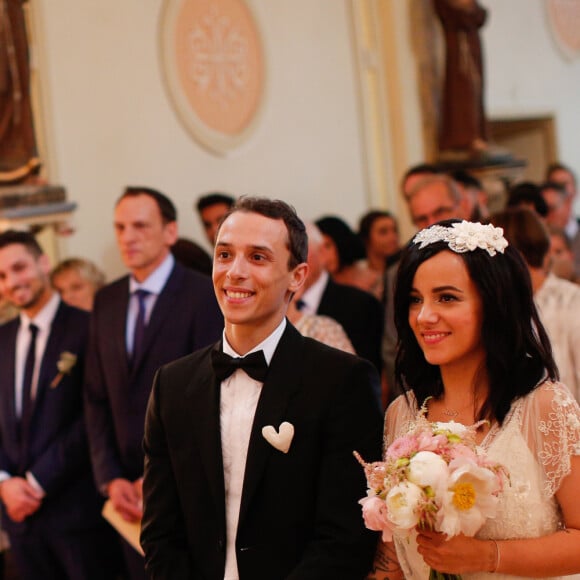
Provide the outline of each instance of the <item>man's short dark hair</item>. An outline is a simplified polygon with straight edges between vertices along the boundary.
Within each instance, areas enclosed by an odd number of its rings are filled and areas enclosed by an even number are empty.
[[[298,265],[307,261],[308,251],[308,239],[305,225],[298,216],[295,209],[284,201],[259,197],[243,196],[237,200],[235,204],[224,217],[221,223],[222,225],[230,215],[237,212],[256,213],[268,218],[283,221],[288,231],[288,248],[290,252],[290,256],[288,266],[290,270],[294,268]]]
[[[523,206],[533,206],[534,210],[542,217],[545,217],[548,213],[548,207],[542,195],[540,186],[532,182],[523,182],[517,184],[510,188],[506,205],[507,208]]]
[[[152,198],[156,203],[159,209],[163,223],[165,224],[177,221],[177,211],[172,201],[165,195],[159,191],[149,187],[139,186],[127,186],[123,193],[117,201],[116,206],[124,199],[128,197],[136,197],[140,195],[146,195]]]
[[[44,253],[36,239],[31,233],[22,231],[8,230],[0,234],[0,250],[10,245],[16,244],[23,245],[36,259]]]
[[[235,203],[235,198],[227,194],[220,192],[210,192],[200,197],[196,203],[196,207],[198,212],[200,212],[206,208],[215,205],[221,204],[225,204],[229,208],[233,207]]]
[[[564,171],[570,174],[572,178],[575,188],[577,185],[577,180],[575,172],[568,166],[564,164],[559,162],[555,162],[550,164],[547,168],[546,173],[546,180],[551,182],[552,177],[552,173],[556,171]]]
[[[478,189],[482,189],[482,185],[479,179],[478,179],[470,173],[462,169],[458,169],[449,173],[450,177],[456,182],[465,187]]]

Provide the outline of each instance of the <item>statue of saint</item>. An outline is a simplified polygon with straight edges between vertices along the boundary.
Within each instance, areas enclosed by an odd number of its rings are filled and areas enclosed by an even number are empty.
[[[40,167],[40,161],[38,157],[34,129],[30,92],[30,75],[28,41],[24,10],[25,0],[0,0],[0,185],[22,182],[29,176],[37,173]]]
[[[445,40],[445,77],[442,101],[439,135],[439,153],[452,152],[462,152],[468,155],[485,154],[488,147],[488,134],[483,102],[483,61],[479,30],[484,24],[487,14],[486,10],[478,4],[477,0],[433,0],[435,11],[442,24]]]

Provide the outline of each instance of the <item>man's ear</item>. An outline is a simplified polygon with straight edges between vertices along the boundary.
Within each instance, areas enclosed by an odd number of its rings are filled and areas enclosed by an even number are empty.
[[[308,273],[308,263],[301,263],[294,268],[291,273],[291,279],[288,290],[293,293],[300,289],[304,283],[307,277]]]
[[[176,221],[172,221],[165,224],[164,229],[164,235],[167,245],[171,246],[175,244],[178,238],[178,226]]]

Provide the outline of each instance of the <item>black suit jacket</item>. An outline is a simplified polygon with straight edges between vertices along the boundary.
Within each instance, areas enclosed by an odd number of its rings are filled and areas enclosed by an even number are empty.
[[[0,469],[21,477],[29,470],[46,492],[41,508],[22,523],[12,522],[5,513],[1,524],[11,533],[25,532],[32,519],[45,521],[47,530],[71,530],[91,527],[101,521],[100,512],[101,502],[93,481],[82,406],[82,383],[88,328],[88,314],[61,302],[55,315],[40,368],[38,385],[29,432],[27,449],[23,449],[19,435],[18,421],[14,412],[15,348],[20,319],[15,319],[0,327],[0,351],[2,355],[0,367]],[[58,374],[57,363],[62,353],[67,351],[77,355],[77,361],[69,374],[64,374],[56,387],[49,386]]]
[[[125,277],[105,287],[97,294],[91,320],[85,387],[86,395],[85,406],[91,453],[96,479],[100,489],[111,480],[120,477],[134,480],[143,475],[142,442],[146,407],[155,371],[162,365],[212,343],[220,337],[223,326],[223,319],[218,307],[211,281],[208,277],[176,264],[156,302],[146,329],[141,357],[130,366],[126,350],[126,321],[129,298],[129,276]]]
[[[288,324],[272,359],[256,411],[249,444],[236,544],[240,580],[312,579],[362,578],[370,568],[377,538],[364,527],[358,500],[366,494],[364,472],[352,456],[355,449],[370,461],[381,458],[382,421],[370,385],[379,378],[371,364],[358,357],[346,354],[304,337]],[[152,579],[222,580],[224,576],[226,540],[223,467],[221,450],[219,385],[211,365],[210,353],[219,343],[166,366],[157,373],[148,409],[145,439],[144,515],[141,540],[146,556],[146,570]],[[295,434],[287,455],[273,448],[261,435],[262,426],[273,425],[277,430],[283,420],[294,424]]]
[[[340,323],[350,339],[357,354],[362,357],[372,362],[379,372],[382,366],[381,346],[383,331],[384,315],[381,303],[371,294],[352,286],[337,283],[329,278],[316,314],[329,316]]]

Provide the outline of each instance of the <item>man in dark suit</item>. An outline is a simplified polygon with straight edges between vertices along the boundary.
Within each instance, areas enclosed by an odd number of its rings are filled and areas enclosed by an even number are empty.
[[[578,192],[576,175],[571,168],[561,163],[553,163],[547,169],[546,175],[548,183],[541,188],[549,210],[545,221],[550,225],[564,229],[571,245],[571,249],[574,256],[574,265],[576,277],[580,278],[580,219],[574,215],[574,206]],[[550,188],[549,183],[560,187]]]
[[[86,375],[86,411],[89,439],[96,480],[100,490],[110,498],[115,508],[126,520],[136,522],[142,515],[141,487],[143,470],[142,442],[146,407],[155,371],[160,366],[215,341],[219,337],[223,322],[209,278],[176,263],[169,249],[177,238],[176,210],[172,202],[158,191],[141,187],[128,187],[116,204],[114,223],[120,253],[131,274],[108,285],[97,294],[92,314]],[[144,560],[129,544],[122,542],[131,579],[144,578]]]
[[[372,460],[380,456],[381,421],[371,386],[379,377],[369,362],[301,336],[284,317],[291,295],[302,286],[307,273],[305,227],[291,208],[282,202],[256,198],[242,198],[222,223],[218,233],[214,258],[213,283],[225,320],[224,340],[161,368],[156,377],[148,407],[145,437],[144,513],[141,540],[145,553],[149,578],[158,579],[253,580],[363,578],[371,564],[377,536],[364,529],[357,500],[365,494],[364,474],[351,455],[355,449]]]
[[[102,501],[94,485],[82,411],[82,383],[85,351],[88,334],[88,314],[62,302],[50,286],[48,259],[32,235],[23,232],[7,231],[0,235],[0,291],[5,299],[20,309],[20,316],[0,327],[0,495],[3,504],[2,523],[10,538],[11,549],[21,577],[25,579],[109,579],[114,576],[114,551],[117,546],[111,530],[100,516]]]
[[[308,235],[309,239],[308,254],[309,273],[305,283],[306,289],[301,297],[302,309],[309,314],[316,314],[329,316],[341,324],[348,336],[357,354],[362,357],[372,362],[379,372],[382,366],[381,355],[381,348],[384,314],[380,302],[371,294],[354,287],[334,282],[323,266],[319,255],[323,240],[320,232],[314,224],[308,224]]]

